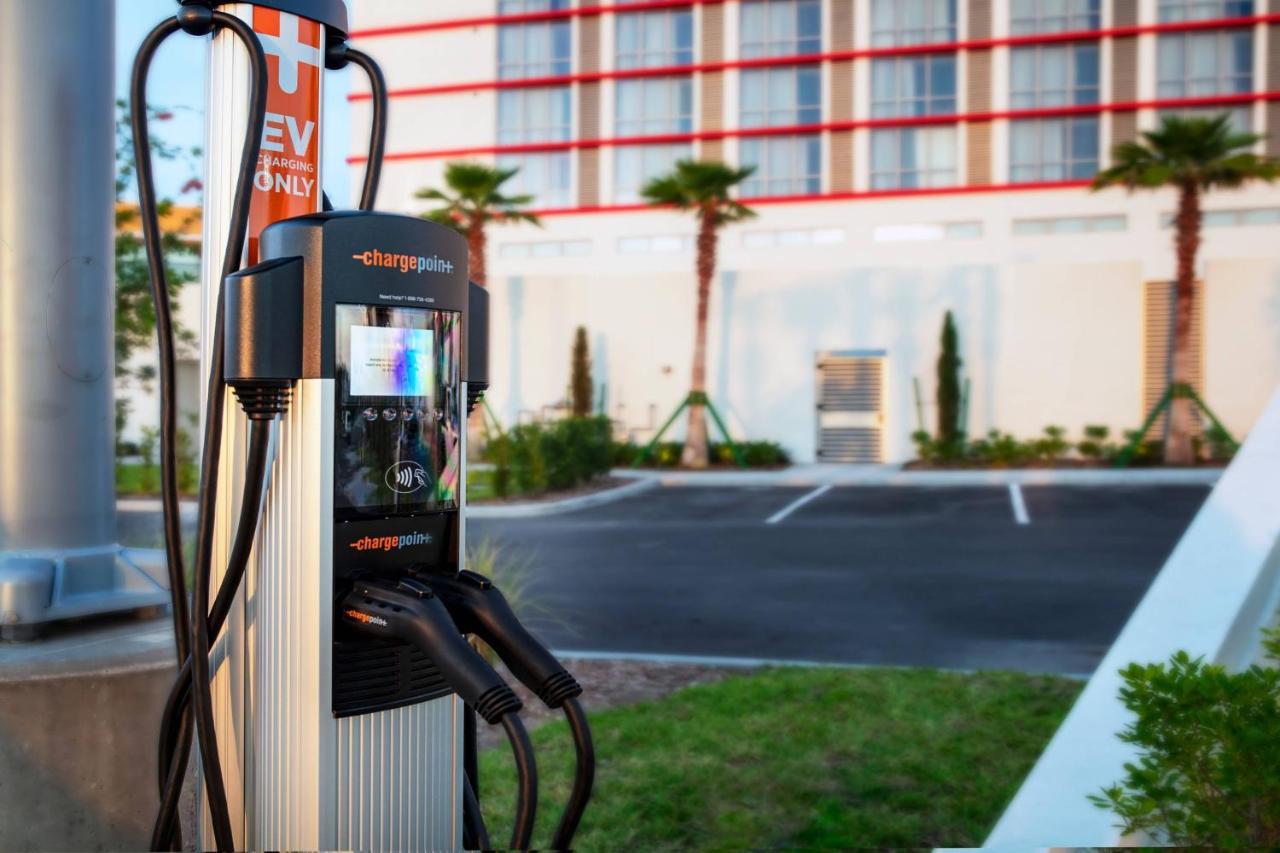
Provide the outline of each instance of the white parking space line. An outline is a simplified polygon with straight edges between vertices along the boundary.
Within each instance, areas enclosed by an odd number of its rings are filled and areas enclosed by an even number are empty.
[[[1031,521],[1020,485],[1016,483],[1010,483],[1008,487],[1014,518],[1019,525],[1029,525]]]
[[[800,508],[831,490],[832,485],[828,484],[820,487],[796,500],[779,511],[767,519],[764,523],[772,525],[779,523]]]

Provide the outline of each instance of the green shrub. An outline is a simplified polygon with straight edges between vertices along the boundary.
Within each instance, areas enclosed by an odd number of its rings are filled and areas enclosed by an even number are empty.
[[[1119,696],[1136,718],[1120,735],[1121,740],[1140,749],[1138,761],[1126,764],[1124,779],[1089,798],[1095,805],[1112,811],[1121,819],[1124,833],[1144,832],[1164,844],[1205,847],[1273,847],[1280,844],[1280,671],[1273,666],[1253,666],[1238,674],[1178,651],[1167,664],[1132,664],[1123,671],[1124,684]],[[1273,632],[1265,643],[1270,663],[1280,663],[1280,640]]]
[[[586,328],[580,325],[576,330],[571,353],[571,371],[570,384],[571,410],[574,418],[586,418],[591,414],[592,408],[593,387],[591,373],[591,363],[588,345]]]
[[[933,462],[936,458],[936,445],[931,435],[926,430],[918,430],[912,433],[911,438],[916,447],[917,457],[921,462]]]
[[[1077,452],[1085,459],[1097,461],[1112,457],[1116,452],[1113,446],[1109,443],[1110,429],[1104,425],[1085,425],[1084,430],[1084,439],[1076,445]]]
[[[159,469],[157,463],[157,454],[159,447],[160,430],[153,427],[143,427],[142,436],[139,442],[139,454],[142,459],[139,483],[141,493],[151,494],[159,490]]]
[[[1130,464],[1135,466],[1160,464],[1164,456],[1163,447],[1163,441],[1152,439],[1142,439],[1138,443],[1130,460]],[[1128,430],[1123,433],[1124,441],[1126,447],[1142,434],[1137,430]]]
[[[501,434],[490,439],[487,444],[485,455],[490,463],[494,465],[492,480],[492,486],[495,496],[502,498],[510,496],[514,485],[512,468],[513,462],[513,452],[512,441],[509,435]]]
[[[543,454],[542,428],[536,424],[518,425],[508,432],[512,445],[512,474],[516,492],[520,494],[536,494],[546,490],[549,482],[546,458]]]
[[[764,441],[748,441],[735,444],[744,462],[748,468],[773,467],[789,465],[791,461],[789,455],[783,447],[776,442]],[[680,465],[684,445],[679,442],[660,442],[653,449],[646,460],[642,463],[645,467],[660,468],[674,468]],[[645,446],[628,443],[614,443],[611,451],[614,464],[620,467],[629,467],[635,464]],[[739,464],[729,443],[711,443],[709,447],[709,459],[713,465],[735,467]]]
[[[614,464],[615,450],[612,440],[612,424],[605,415],[585,418],[569,418],[551,423],[522,425],[490,439],[485,450],[485,459],[494,465],[493,489],[495,496],[535,495],[545,491],[569,489],[608,472]]]
[[[1066,440],[1066,428],[1059,426],[1050,425],[1044,428],[1042,437],[1034,443],[1034,452],[1038,458],[1047,461],[1057,461],[1065,457],[1071,447],[1070,443]]]

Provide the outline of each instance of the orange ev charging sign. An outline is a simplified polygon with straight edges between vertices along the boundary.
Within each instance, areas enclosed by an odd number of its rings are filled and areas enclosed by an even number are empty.
[[[259,236],[264,228],[279,220],[321,210],[320,156],[321,77],[324,65],[323,26],[318,22],[273,9],[253,7],[252,26],[261,40],[266,57],[269,81],[264,131],[255,172],[249,223],[248,265],[259,261]]]

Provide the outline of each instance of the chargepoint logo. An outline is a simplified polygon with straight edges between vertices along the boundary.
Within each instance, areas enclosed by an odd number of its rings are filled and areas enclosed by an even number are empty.
[[[348,609],[343,612],[349,619],[367,624],[383,627],[388,627],[387,621],[380,617],[364,613],[354,609]]]
[[[434,540],[430,533],[414,532],[408,534],[384,536],[366,536],[351,543],[348,547],[359,552],[372,551],[388,552],[401,550],[405,548],[430,544]]]
[[[436,255],[429,257],[371,249],[353,254],[352,258],[358,261],[367,267],[375,267],[393,269],[405,274],[410,273],[422,274],[426,272],[441,273],[451,273],[455,270],[453,263]]]

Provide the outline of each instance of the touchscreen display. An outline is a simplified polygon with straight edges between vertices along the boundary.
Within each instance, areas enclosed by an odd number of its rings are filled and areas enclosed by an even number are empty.
[[[433,331],[413,328],[356,326],[351,329],[350,384],[350,395],[364,397],[430,396],[434,381],[433,358]]]
[[[335,506],[340,517],[380,516],[457,508],[461,442],[461,322],[457,312],[383,306],[338,305],[335,328],[336,351]]]

